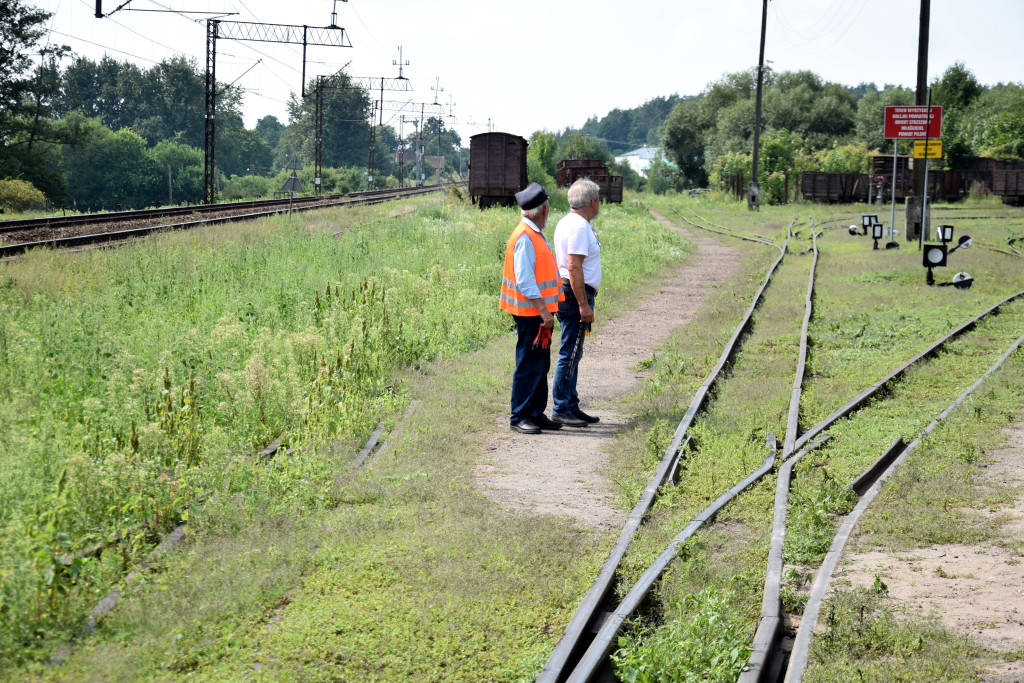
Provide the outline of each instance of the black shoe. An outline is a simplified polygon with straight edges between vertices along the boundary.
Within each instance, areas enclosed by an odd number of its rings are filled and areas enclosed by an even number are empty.
[[[572,414],[567,414],[553,413],[552,417],[554,421],[556,421],[566,426],[573,427],[586,427],[588,423],[582,419]]]
[[[525,418],[511,425],[511,429],[523,434],[537,434],[541,433],[541,428],[536,425],[530,418]]]
[[[571,411],[574,416],[590,424],[598,423],[601,417],[589,415],[578,408]]]
[[[544,413],[531,418],[532,422],[542,430],[558,430],[562,428],[562,423],[551,420]]]

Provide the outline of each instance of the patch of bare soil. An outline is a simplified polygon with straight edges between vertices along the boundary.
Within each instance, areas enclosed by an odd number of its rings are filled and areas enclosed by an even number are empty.
[[[583,428],[567,428],[538,435],[522,435],[510,431],[506,415],[494,424],[494,435],[487,442],[487,458],[476,470],[476,483],[486,494],[511,511],[538,514],[567,515],[586,525],[603,529],[617,529],[624,523],[627,512],[616,505],[604,471],[609,458],[608,448],[627,424],[627,417],[619,413],[615,401],[634,389],[646,374],[636,366],[660,347],[675,329],[690,322],[703,304],[712,288],[727,280],[740,262],[740,253],[705,236],[674,227],[697,245],[695,259],[669,276],[655,294],[626,313],[611,320],[602,320],[599,296],[593,333],[587,338],[580,366],[578,388],[584,411],[602,418],[599,423]],[[558,347],[553,339],[553,369]]]
[[[890,597],[900,602],[909,615],[939,618],[946,627],[970,637],[987,649],[997,652],[1010,652],[1024,648],[1024,569],[1019,552],[991,543],[974,546],[956,545],[938,546],[893,554],[875,550],[846,558],[836,573],[856,586],[871,586],[877,574],[887,584]],[[1024,423],[1018,423],[1006,431],[1010,440],[1009,447],[987,454],[989,460],[981,484],[1008,485],[1020,490],[1024,479]],[[1014,503],[997,511],[982,513],[986,516],[997,514],[1009,521],[1003,528],[1005,538],[1015,545],[1024,529],[1024,489]],[[1024,662],[987,662],[981,680],[995,682],[1024,682]]]

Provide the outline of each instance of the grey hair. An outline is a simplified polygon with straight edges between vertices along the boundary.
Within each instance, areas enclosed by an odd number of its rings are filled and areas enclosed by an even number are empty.
[[[531,220],[533,220],[540,215],[544,208],[548,206],[548,201],[545,201],[541,206],[535,207],[531,209],[521,211],[521,215]]]
[[[574,182],[568,191],[568,198],[569,204],[572,209],[581,209],[587,206],[595,199],[599,198],[600,189],[596,182],[588,178],[583,178]]]

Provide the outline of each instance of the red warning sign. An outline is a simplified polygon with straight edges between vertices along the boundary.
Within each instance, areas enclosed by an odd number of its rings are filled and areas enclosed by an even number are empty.
[[[930,114],[928,106],[886,106],[885,112],[884,135],[885,139],[912,139],[941,138],[942,106],[932,106]]]

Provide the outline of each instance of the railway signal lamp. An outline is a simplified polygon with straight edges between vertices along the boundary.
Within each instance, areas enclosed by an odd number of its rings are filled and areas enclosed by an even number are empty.
[[[951,253],[956,250],[961,248],[968,249],[972,246],[973,242],[972,238],[968,236],[964,235],[959,238],[957,246],[956,246],[951,249],[949,249],[948,253]],[[950,238],[951,240],[951,233]]]
[[[964,235],[960,237],[956,246],[949,248],[946,241],[939,244],[925,244],[923,248],[923,264],[927,269],[927,274],[926,281],[928,285],[935,285],[932,269],[936,267],[946,267],[948,255],[960,248],[966,249],[972,247],[973,241],[969,236]],[[952,226],[941,226],[949,229],[948,236],[951,240],[952,234]],[[965,288],[970,286],[969,284],[964,287],[959,288]]]
[[[883,238],[884,230],[882,223],[873,223],[871,226],[872,233],[872,237],[874,241],[874,250],[878,250],[878,241]]]
[[[861,235],[867,235],[869,229],[873,226],[878,223],[878,219],[877,214],[862,214],[862,224],[861,228],[862,232]]]
[[[923,250],[923,264],[927,269],[926,283],[930,286],[934,285],[935,281],[932,269],[936,267],[945,267],[947,263],[947,247],[945,243],[940,244],[925,244]]]
[[[952,241],[953,235],[954,226],[950,225],[937,225],[938,232],[938,236],[941,242],[947,243]]]

